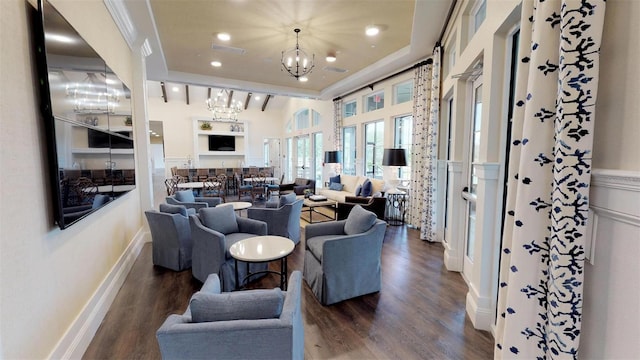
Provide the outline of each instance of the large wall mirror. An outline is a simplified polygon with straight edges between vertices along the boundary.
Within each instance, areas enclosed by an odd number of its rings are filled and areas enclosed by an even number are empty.
[[[34,42],[37,58],[42,111],[47,135],[51,185],[56,223],[63,229],[94,212],[129,191],[135,188],[135,172],[131,101],[130,90],[111,70],[104,61],[82,38],[52,5],[45,1],[40,1],[37,15],[34,20]]]

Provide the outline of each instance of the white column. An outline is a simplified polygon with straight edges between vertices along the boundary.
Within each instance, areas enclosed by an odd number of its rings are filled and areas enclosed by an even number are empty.
[[[149,123],[147,111],[147,95],[146,56],[150,55],[151,51],[145,38],[145,41],[133,47],[133,87],[132,91],[133,115],[133,126],[135,142],[136,176],[136,186],[139,190],[141,210],[143,211],[154,208],[152,173],[151,152],[149,133]],[[143,221],[145,229],[148,228],[146,221]]]
[[[465,202],[461,195],[464,185],[462,175],[462,161],[447,161],[448,175],[448,187],[446,191],[447,212],[448,224],[445,235],[445,242],[443,242],[444,249],[444,263],[447,270],[461,272],[463,268],[464,245],[465,209]]]
[[[498,210],[499,205],[496,198],[498,191],[498,183],[500,164],[496,163],[475,164],[477,170],[478,180],[476,211],[476,225],[475,232],[476,236],[473,267],[468,280],[469,288],[466,299],[466,310],[475,328],[489,331],[495,320],[496,298],[496,288],[498,279],[500,231],[496,229],[496,216],[501,216]]]

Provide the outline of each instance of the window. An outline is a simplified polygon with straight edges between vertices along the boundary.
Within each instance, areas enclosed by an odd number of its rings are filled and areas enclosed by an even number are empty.
[[[267,139],[265,139],[264,142],[263,146],[264,162],[264,166],[267,167],[269,166],[270,153],[269,150],[269,144]]]
[[[316,183],[318,185],[322,184],[322,164],[324,159],[323,156],[323,152],[322,133],[318,132],[313,134],[313,145],[314,149],[313,153],[314,159],[314,171]]]
[[[381,91],[376,93],[366,96],[364,101],[365,105],[365,111],[363,112],[368,112],[384,108],[384,91]]]
[[[355,100],[352,101],[347,103],[343,103],[343,117],[345,118],[349,117],[354,116],[357,114],[357,104]]]
[[[343,162],[342,166],[343,170],[342,173],[349,175],[356,175],[356,128],[354,125],[349,127],[343,127]]]
[[[473,28],[473,33],[475,34],[483,22],[486,16],[486,0],[482,0],[477,8],[472,12],[473,14],[473,23],[474,21]]]
[[[400,167],[398,176],[402,181],[410,180],[411,168],[412,131],[412,115],[406,115],[404,116],[396,117],[394,127],[395,127],[394,148],[401,148],[405,149],[407,163],[407,167]]]
[[[381,165],[383,156],[384,126],[384,121],[379,121],[373,122],[365,125],[365,176],[373,178],[382,179],[383,177]]]
[[[413,81],[408,81],[394,86],[394,104],[398,104],[406,102],[411,101],[413,96]]]
[[[294,118],[295,116],[296,130],[298,130],[305,129],[309,127],[309,109],[302,109],[295,113]]]
[[[312,110],[312,126],[316,126],[320,125],[321,121],[321,117],[320,113],[314,110]]]
[[[291,133],[292,131],[292,122],[290,119],[286,124],[285,128],[285,132],[287,133]]]
[[[285,140],[286,144],[286,156],[285,169],[286,179],[290,181],[294,180],[293,179],[293,145],[292,138],[288,138]]]

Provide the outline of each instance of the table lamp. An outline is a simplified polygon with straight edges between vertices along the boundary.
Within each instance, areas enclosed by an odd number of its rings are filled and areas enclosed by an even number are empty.
[[[324,154],[324,163],[327,164],[340,164],[342,161],[342,155],[340,151],[325,151]],[[329,172],[329,176],[335,176],[335,167]]]
[[[403,166],[407,166],[406,156],[405,149],[399,148],[393,148],[389,149],[384,149],[383,155],[382,166],[388,166],[392,168],[390,178],[385,181],[392,187],[387,192],[398,192],[397,186],[399,185],[400,181],[398,177],[398,167]]]

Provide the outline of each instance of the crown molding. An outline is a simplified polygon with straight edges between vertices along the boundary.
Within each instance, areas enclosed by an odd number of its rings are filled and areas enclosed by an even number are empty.
[[[124,3],[124,0],[103,0],[106,7],[123,37],[131,50],[133,50],[136,38],[137,38],[138,32],[131,19],[131,17]]]

